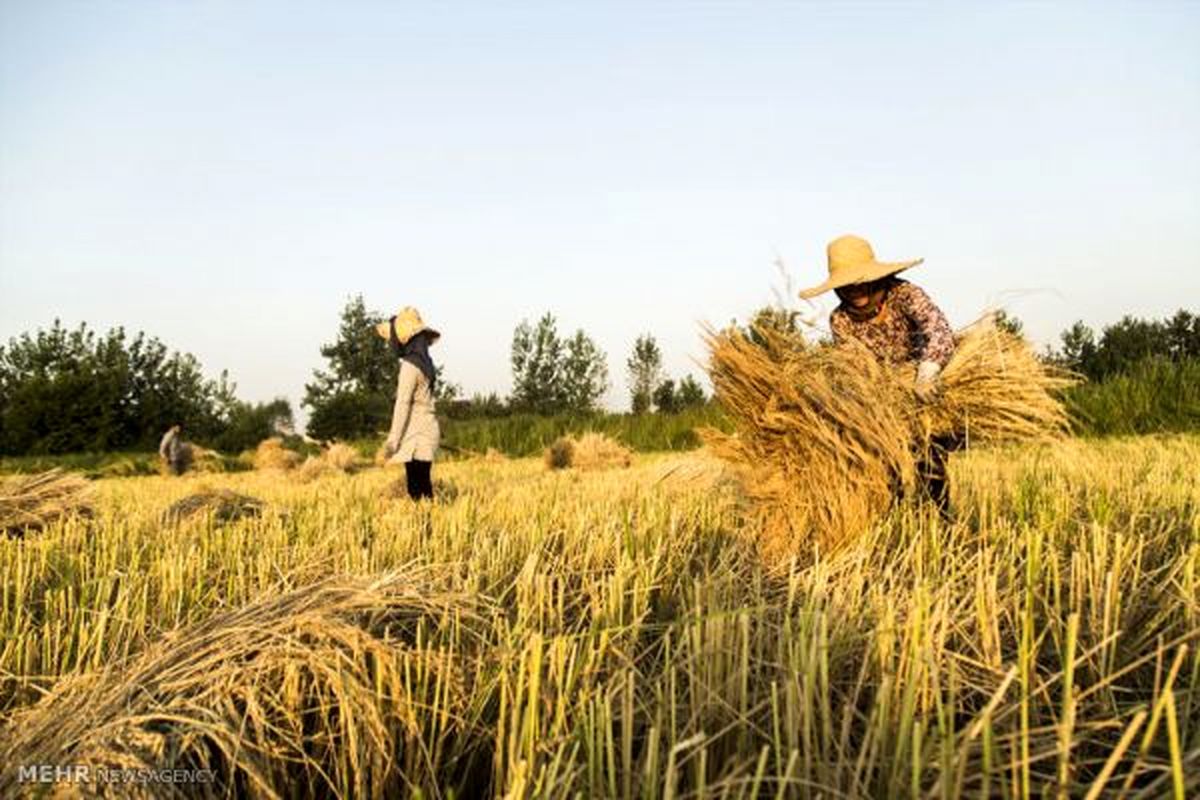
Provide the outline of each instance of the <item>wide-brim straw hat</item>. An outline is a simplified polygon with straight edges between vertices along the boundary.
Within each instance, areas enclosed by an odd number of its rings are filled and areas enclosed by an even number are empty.
[[[843,286],[870,282],[901,271],[922,263],[924,259],[896,262],[881,262],[877,260],[870,244],[863,238],[852,235],[844,235],[830,242],[827,247],[829,278],[821,284],[801,291],[799,296],[805,300]]]
[[[397,339],[401,344],[405,344],[420,332],[428,332],[434,341],[440,337],[440,332],[426,325],[423,321],[418,311],[413,307],[409,306],[400,309],[392,319],[380,323],[375,326],[375,331],[385,340],[390,339],[389,323],[394,322]]]

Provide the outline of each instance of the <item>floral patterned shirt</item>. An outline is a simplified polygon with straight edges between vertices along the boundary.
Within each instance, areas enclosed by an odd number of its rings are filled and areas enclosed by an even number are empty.
[[[933,361],[944,367],[953,353],[955,344],[952,331],[946,317],[921,288],[896,277],[887,290],[880,313],[873,319],[866,321],[855,321],[841,304],[831,313],[830,324],[835,342],[843,342],[850,338],[861,342],[881,360],[891,363]]]

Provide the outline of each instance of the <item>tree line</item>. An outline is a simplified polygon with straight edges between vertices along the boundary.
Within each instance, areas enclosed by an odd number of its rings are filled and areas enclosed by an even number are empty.
[[[239,400],[226,372],[208,379],[194,355],[173,351],[157,338],[116,328],[102,334],[83,324],[69,330],[57,319],[49,329],[19,335],[0,347],[0,454],[12,455],[154,449],[163,431],[180,422],[188,439],[229,453],[245,449],[291,425],[293,411],[285,399],[255,404]],[[463,398],[460,387],[444,379],[438,381],[439,410],[450,418],[499,417],[520,413],[539,415],[595,413],[611,384],[606,354],[583,329],[562,336],[556,318],[547,312],[534,323],[523,321],[513,331],[511,351],[513,390],[508,398],[492,394]],[[389,425],[396,377],[394,357],[372,327],[386,317],[367,310],[361,296],[352,298],[343,309],[335,341],[320,348],[325,364],[306,386],[302,404],[310,411],[308,434],[321,439],[343,439],[374,435]],[[1061,334],[1058,348],[1048,348],[1043,356],[1097,383],[1128,375],[1151,364],[1162,365],[1159,370],[1200,363],[1200,314],[1183,309],[1161,321],[1127,316],[1097,332],[1079,320]],[[649,332],[637,337],[624,364],[631,412],[672,414],[708,402],[701,385],[690,374],[677,381],[665,374],[660,346]],[[779,309],[762,309],[753,318],[745,333],[754,338],[756,328],[797,329],[795,314]],[[1017,318],[1002,315],[998,322],[1018,334],[1023,327]]]
[[[506,398],[494,393],[464,398],[460,386],[445,379],[440,366],[436,392],[440,412],[451,418],[500,417],[518,413],[542,415],[587,414],[599,411],[602,398],[612,385],[606,354],[582,328],[568,334],[560,333],[556,317],[546,312],[535,323],[523,319],[513,330],[510,354],[513,390]],[[386,343],[374,333],[373,327],[387,317],[367,309],[361,296],[355,296],[343,307],[336,340],[320,348],[327,367],[316,371],[302,402],[310,413],[307,432],[317,439],[344,439],[373,435],[389,427],[396,375],[395,363]],[[661,348],[649,333],[639,336],[625,364],[633,413],[674,413],[708,401],[700,383],[689,374],[677,383],[663,369]]]
[[[155,449],[163,432],[173,424],[183,424],[186,438],[226,451],[245,449],[268,437],[277,426],[292,423],[292,410],[285,399],[253,405],[236,399],[234,385],[223,371],[217,379],[206,379],[194,355],[170,351],[160,340],[140,332],[131,336],[120,326],[102,335],[83,324],[69,330],[57,319],[49,329],[23,334],[0,346],[0,454],[13,455]]]

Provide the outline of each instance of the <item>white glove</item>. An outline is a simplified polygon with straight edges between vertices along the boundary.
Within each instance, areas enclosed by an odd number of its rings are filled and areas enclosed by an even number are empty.
[[[934,398],[938,390],[937,380],[941,370],[940,365],[932,361],[922,361],[918,366],[914,389],[916,396],[923,402],[929,402]]]

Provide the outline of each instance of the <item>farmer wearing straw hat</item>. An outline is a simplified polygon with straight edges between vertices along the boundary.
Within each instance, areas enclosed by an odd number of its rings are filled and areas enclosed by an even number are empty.
[[[408,495],[414,500],[433,497],[431,467],[440,439],[440,430],[435,414],[434,390],[436,381],[436,370],[428,351],[429,346],[440,338],[439,332],[425,325],[415,307],[405,307],[387,321],[375,326],[376,332],[386,340],[400,364],[397,391],[390,431],[384,446],[384,456],[389,459],[395,458],[405,464]]]
[[[917,364],[914,392],[923,403],[936,397],[938,376],[954,352],[953,333],[945,316],[921,288],[895,276],[899,272],[922,263],[923,259],[897,262],[879,262],[870,244],[860,236],[846,235],[833,240],[827,247],[829,277],[824,283],[800,292],[800,298],[809,299],[833,289],[841,303],[830,315],[830,326],[835,342],[856,340],[864,345],[881,361],[894,364],[909,362]],[[946,470],[947,453],[958,446],[957,438],[939,437],[934,440],[929,455],[917,466],[925,490],[943,514],[947,514],[949,497]]]

